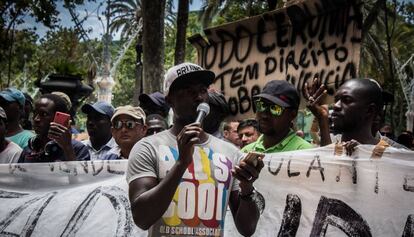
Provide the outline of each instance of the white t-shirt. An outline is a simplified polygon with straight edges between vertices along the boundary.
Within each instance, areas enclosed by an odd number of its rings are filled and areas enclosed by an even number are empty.
[[[1,152],[0,153],[0,164],[17,163],[21,154],[22,150],[22,148],[18,145],[15,143],[10,141],[5,149]]]
[[[238,182],[231,176],[231,170],[241,159],[243,155],[236,147],[231,144],[218,139],[208,134],[208,140],[202,144],[195,145],[193,156],[193,162],[185,172],[173,198],[168,208],[161,218],[150,228],[148,236],[223,236],[224,220],[225,214],[231,191],[239,189]],[[179,158],[176,137],[168,130],[159,133],[142,139],[133,147],[130,153],[127,176],[128,183],[138,178],[147,177],[154,177],[161,181]]]

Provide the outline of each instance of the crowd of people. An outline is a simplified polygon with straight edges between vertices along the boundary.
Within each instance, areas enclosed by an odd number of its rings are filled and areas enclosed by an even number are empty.
[[[381,124],[383,113],[382,89],[378,83],[371,79],[349,79],[336,92],[332,112],[321,103],[327,92],[317,78],[305,85],[304,102],[315,117],[313,131],[314,142],[303,140],[303,132],[295,130],[295,122],[301,102],[301,97],[294,86],[283,80],[268,81],[261,93],[253,97],[256,117],[240,121],[231,119],[229,109],[223,94],[210,88],[215,78],[214,73],[190,62],[171,67],[165,75],[163,93],[142,94],[139,98],[141,107],[126,105],[115,108],[110,104],[100,101],[82,106],[80,111],[86,115],[87,138],[81,141],[74,139],[70,121],[66,125],[54,121],[56,112],[69,114],[71,103],[69,96],[59,92],[41,95],[34,100],[17,89],[9,88],[0,92],[0,163],[16,163],[129,159],[127,177],[132,212],[136,225],[156,233],[164,223],[162,217],[175,215],[174,205],[182,205],[176,196],[176,192],[184,182],[197,182],[208,179],[215,180],[212,189],[223,195],[223,206],[229,204],[238,230],[242,235],[250,235],[254,232],[261,210],[255,201],[258,195],[253,186],[263,166],[262,160],[254,165],[243,160],[244,154],[249,152],[270,153],[292,151],[328,145],[332,143],[343,147],[349,155],[361,144],[369,144],[384,148],[391,146],[401,149],[413,149],[413,132],[405,131],[395,139],[392,127]],[[210,104],[210,112],[202,123],[195,123],[198,105],[204,102]],[[216,213],[218,220],[224,220],[223,213]],[[213,171],[207,174],[206,169]]]

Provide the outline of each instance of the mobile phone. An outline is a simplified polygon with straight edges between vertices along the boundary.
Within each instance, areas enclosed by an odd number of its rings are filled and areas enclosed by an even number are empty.
[[[54,121],[53,122],[60,124],[66,127],[70,126],[69,125],[69,123],[71,116],[68,114],[60,112],[56,112],[54,117]]]
[[[251,165],[256,166],[257,166],[259,160],[262,160],[264,158],[265,154],[257,152],[252,151],[250,152],[249,152],[243,160],[245,162]]]

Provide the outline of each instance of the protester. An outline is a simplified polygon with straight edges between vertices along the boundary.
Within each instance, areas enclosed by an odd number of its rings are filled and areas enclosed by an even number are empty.
[[[381,136],[376,136],[378,130],[373,128],[378,127],[377,124],[382,113],[383,101],[383,94],[382,89],[378,83],[372,79],[352,79],[345,82],[337,91],[335,95],[335,101],[331,117],[333,124],[333,129],[336,134],[340,134],[341,139],[341,143],[346,149],[346,154],[351,155],[358,144],[370,144],[385,148],[391,145]],[[317,79],[313,79],[312,84],[305,84],[305,97],[308,101],[308,107],[315,115],[319,120],[321,131],[321,140],[325,141],[320,145],[326,145],[331,143],[329,132],[328,116],[326,110],[320,105],[320,101],[326,93],[324,86]]]
[[[197,65],[189,63],[184,63],[170,68],[165,76],[164,85],[166,100],[174,112],[174,122],[172,128],[166,131],[144,138],[133,147],[129,159],[127,178],[129,185],[129,195],[133,217],[136,224],[143,229],[151,228],[148,236],[163,236],[165,228],[175,227],[185,227],[188,220],[200,220],[197,225],[193,223],[191,227],[207,228],[214,231],[214,235],[223,236],[223,224],[227,203],[229,203],[237,229],[243,236],[249,236],[254,233],[259,216],[259,211],[253,196],[257,195],[253,187],[253,183],[258,177],[260,171],[263,166],[263,162],[259,161],[258,166],[254,167],[242,161],[239,165],[235,165],[242,156],[238,149],[231,145],[204,132],[199,123],[193,123],[197,116],[196,108],[200,103],[208,101],[207,87],[212,83],[215,77],[214,73],[203,69]],[[202,193],[215,194],[207,199]],[[229,174],[233,166],[232,175]]]
[[[17,162],[21,154],[22,150],[18,145],[13,142],[9,141],[5,139],[6,129],[7,117],[5,112],[3,108],[1,106],[0,109],[0,164],[15,163]]]
[[[31,130],[33,129],[31,121],[31,116],[33,108],[33,100],[31,96],[27,93],[23,93],[25,97],[25,103],[23,116],[21,116],[20,123],[23,129],[26,130]]]
[[[237,128],[237,131],[240,139],[242,143],[242,147],[244,147],[256,141],[260,135],[258,122],[254,119],[245,119],[247,120],[242,120],[239,124]]]
[[[393,130],[391,126],[392,125],[386,124],[384,124],[379,130],[379,131],[381,135],[389,138],[390,139],[394,140],[395,138]]]
[[[267,83],[264,87],[262,92],[254,97],[256,108],[256,119],[259,125],[259,130],[262,134],[257,140],[257,141],[246,146],[241,150],[244,152],[254,151],[266,153],[271,153],[298,150],[312,148],[312,145],[303,139],[296,135],[294,131],[290,127],[297,115],[300,102],[300,97],[293,85],[283,80],[274,80]]]
[[[90,155],[91,160],[100,160],[104,158],[104,155],[117,146],[116,141],[112,138],[111,127],[111,119],[114,113],[114,109],[113,106],[103,101],[99,101],[93,104],[86,104],[81,107],[81,111],[87,115],[87,122],[86,122],[89,139],[82,141],[88,148]]]
[[[220,129],[220,126],[224,120],[229,114],[229,109],[223,94],[220,93],[215,91],[210,91],[208,92],[209,98],[208,103],[210,107],[210,112],[205,119],[203,125],[203,130],[208,133],[222,140],[223,136],[223,135]]]
[[[412,132],[408,131],[404,131],[398,136],[397,141],[398,143],[403,145],[404,146],[408,149],[413,149],[413,136]]]
[[[168,128],[167,123],[163,117],[161,115],[157,114],[151,114],[146,117],[146,119],[147,131],[146,136],[148,136],[156,134],[165,130]]]
[[[144,111],[146,115],[154,114],[158,114],[162,116],[165,120],[167,118],[170,107],[169,106],[165,101],[165,97],[162,93],[158,92],[155,92],[150,94],[146,94],[144,93],[139,96],[140,106]]]
[[[242,145],[242,143],[237,132],[237,128],[239,124],[239,121],[233,120],[230,120],[223,122],[223,136],[224,140],[231,143],[237,147],[240,148]]]
[[[112,135],[116,142],[118,146],[110,150],[103,158],[104,160],[123,159],[128,159],[128,157],[132,148],[135,144],[137,142],[146,135],[147,128],[145,124],[146,117],[144,111],[139,107],[133,107],[128,105],[116,108],[115,112],[111,119],[112,125]]]
[[[35,135],[30,131],[24,130],[20,124],[21,119],[25,105],[25,98],[24,94],[20,91],[14,88],[9,88],[0,92],[0,106],[5,110],[7,117],[8,121],[7,122],[7,126],[6,139],[12,141],[18,145],[22,148],[24,148],[28,145],[28,141]]]
[[[64,101],[59,96],[51,94],[45,94],[35,101],[34,105],[33,124],[36,136],[31,139],[28,146],[24,148],[18,163],[46,162],[86,160],[90,159],[87,147],[80,142],[71,139],[71,135],[69,127],[69,123],[65,125],[53,122],[56,112],[68,113],[69,111]]]

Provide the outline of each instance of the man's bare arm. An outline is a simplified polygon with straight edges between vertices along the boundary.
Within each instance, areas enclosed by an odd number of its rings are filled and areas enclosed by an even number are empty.
[[[240,181],[240,191],[233,191],[231,192],[229,204],[230,206],[236,227],[241,235],[246,236],[250,236],[254,234],[260,215],[260,211],[256,203],[253,199],[247,198],[242,198],[239,196],[249,196],[254,190],[253,186],[253,182],[258,178],[260,172],[264,165],[261,159],[256,167],[255,167],[242,161],[240,163],[232,172],[234,177]]]
[[[158,183],[157,179],[153,177],[144,177],[133,180],[129,185],[129,197],[134,221],[136,225],[142,229],[147,230],[159,219],[160,219],[167,209],[170,204],[186,168],[181,165],[176,163],[163,180]]]

